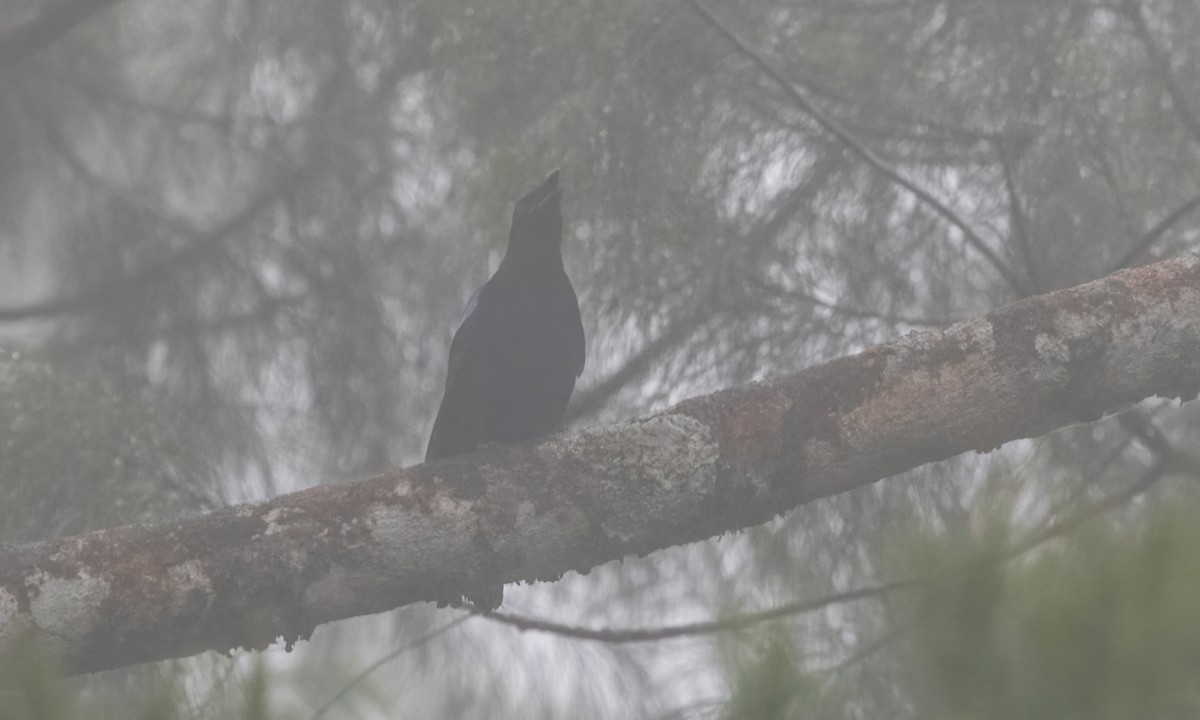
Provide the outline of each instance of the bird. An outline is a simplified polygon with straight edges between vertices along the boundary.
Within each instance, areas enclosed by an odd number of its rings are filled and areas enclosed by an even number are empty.
[[[506,444],[538,438],[558,429],[575,385],[585,366],[585,338],[577,296],[564,267],[562,253],[563,220],[558,168],[554,170],[542,183],[515,203],[506,252],[494,275],[469,299],[450,347],[444,393],[427,446],[426,461],[461,455],[489,443]]]

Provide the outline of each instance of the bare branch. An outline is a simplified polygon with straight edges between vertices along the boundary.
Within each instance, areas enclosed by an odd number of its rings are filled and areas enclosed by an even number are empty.
[[[926,578],[885,583],[828,595],[813,600],[792,602],[766,611],[744,614],[724,619],[671,626],[641,629],[592,629],[506,613],[486,612],[481,614],[490,620],[522,630],[542,631],[569,638],[598,641],[611,644],[620,644],[655,641],[681,637],[738,631],[768,621],[810,612],[845,603],[868,599],[929,582]]]
[[[281,636],[290,644],[323,623],[422,601],[454,600],[483,584],[556,579],[566,572],[763,523],[798,505],[865,485],[920,465],[1088,420],[1149,396],[1192,398],[1200,391],[1200,257],[1187,257],[1122,272],[1082,286],[1030,298],[940,332],[920,333],[784,377],[691,399],[650,418],[555,436],[535,444],[499,447],[389,473],[357,484],[320,486],[262,503],[236,506],[170,525],[113,528],[85,535],[0,549],[0,644],[31,628],[58,650],[71,672],[88,672],[212,649],[266,646]]]

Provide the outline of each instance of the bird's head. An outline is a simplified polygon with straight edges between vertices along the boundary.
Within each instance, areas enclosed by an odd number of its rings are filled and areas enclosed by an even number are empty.
[[[555,169],[542,184],[519,200],[514,210],[509,240],[509,250],[519,246],[527,248],[544,247],[559,248],[563,226],[563,218],[561,210],[561,191],[558,186],[559,170]]]

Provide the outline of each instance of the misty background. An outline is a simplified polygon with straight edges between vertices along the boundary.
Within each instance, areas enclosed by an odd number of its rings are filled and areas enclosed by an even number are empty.
[[[854,0],[655,2],[295,0],[121,0],[0,73],[0,542],[22,542],[126,523],[159,521],[325,483],[349,482],[421,460],[442,390],[449,343],[465,301],[500,263],[514,201],[557,167],[562,168],[565,264],[579,297],[588,344],[587,364],[567,415],[573,428],[639,417],[693,395],[789,372],[916,331],[934,329],[1020,299],[1200,247],[1200,5],[1190,0]],[[1012,532],[1042,526],[1136,480],[1154,460],[1113,418],[946,462],[803,508],[756,529],[605,566],[550,584],[506,588],[504,610],[589,627],[651,627],[754,611],[887,580],[890,548],[913,532],[965,533],[998,523]],[[819,673],[822,717],[928,717],[901,644],[881,643],[904,626],[905,603],[887,597],[782,619],[753,631],[620,646],[521,632],[476,617],[423,641],[373,673],[329,710],[329,717],[731,717],[753,663]],[[303,719],[370,663],[462,615],[424,605],[322,627],[293,651],[267,650],[273,708]],[[191,717],[221,717],[220,699],[238,698],[258,659],[210,655],[97,676],[72,686],[115,707],[179,674]],[[1195,445],[1200,428],[1196,406],[1149,400],[1143,407],[1172,442]],[[1103,521],[1117,527],[1195,491],[1166,483]],[[917,197],[881,165],[943,203]]]

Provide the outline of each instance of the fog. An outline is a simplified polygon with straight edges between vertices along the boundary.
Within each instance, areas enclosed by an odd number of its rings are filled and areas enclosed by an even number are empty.
[[[685,398],[797,370],[1036,295],[1200,248],[1200,11],[1190,0],[992,2],[905,0],[578,2],[519,0],[396,3],[383,0],[122,0],[0,52],[0,541],[25,542],[127,523],[160,522],[326,483],[346,483],[421,461],[445,383],[450,342],[468,298],[500,265],[515,201],[560,167],[564,265],[577,293],[588,351],[564,424],[575,429],[644,416]],[[888,599],[796,616],[750,631],[621,646],[522,632],[478,616],[441,631],[464,611],[427,604],[324,626],[292,651],[216,653],[72,681],[71,692],[104,703],[139,703],[166,677],[176,677],[179,717],[228,717],[262,657],[273,716],[307,718],[371,663],[419,639],[329,706],[327,717],[730,717],[744,672],[772,635],[789,638],[801,671],[848,665],[822,677],[824,709],[803,717],[922,717],[919,695],[905,685],[905,658],[893,645],[863,653],[903,625]],[[925,467],[903,477],[807,505],[764,526],[541,583],[506,587],[505,611],[594,628],[658,627],[750,612],[885,580],[887,552],[915,527],[934,533],[979,526],[983,506],[1011,528],[1034,528],[1134,479],[1155,461],[1113,418]],[[1180,447],[1200,435],[1196,406],[1151,399],[1142,407]],[[1175,502],[1166,491],[1145,498],[1149,509]],[[17,26],[13,8],[0,11],[0,27]]]

